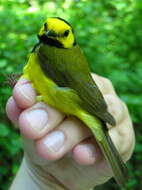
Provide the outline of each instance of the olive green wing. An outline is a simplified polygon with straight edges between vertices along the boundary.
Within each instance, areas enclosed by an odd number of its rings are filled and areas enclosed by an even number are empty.
[[[37,54],[39,59],[39,63],[45,75],[49,77],[61,87],[69,87],[75,90],[81,99],[82,101],[81,106],[88,112],[92,115],[97,116],[102,120],[112,125],[115,125],[115,121],[111,114],[107,111],[107,106],[103,97],[100,91],[90,74],[90,71],[86,60],[79,47],[80,46],[76,46],[70,49],[66,49],[60,48],[50,47],[47,45],[41,45],[39,49],[37,50]]]
[[[106,124],[102,125],[103,122],[98,121],[96,118],[91,116],[92,115],[98,116],[102,121],[107,122],[111,124],[115,124],[115,121],[112,116],[108,113],[106,104],[101,93],[98,88],[96,84],[91,77],[90,72],[88,66],[84,57],[78,48],[78,47],[70,50],[53,48],[44,45],[39,48],[37,54],[39,58],[39,63],[45,75],[49,77],[61,87],[69,87],[75,90],[82,101],[81,106],[87,111],[92,114],[91,115],[85,112],[85,114],[81,112],[78,116],[92,131],[106,159],[109,163],[115,176],[114,176],[116,180],[120,185],[124,186],[127,178],[127,171],[124,164],[117,151],[108,134]]]

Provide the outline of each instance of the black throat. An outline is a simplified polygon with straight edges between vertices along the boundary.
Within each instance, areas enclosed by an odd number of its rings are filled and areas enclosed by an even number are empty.
[[[46,44],[52,46],[54,46],[58,48],[64,48],[62,44],[62,42],[61,44],[58,40],[50,38],[49,38],[45,35],[39,36],[38,34],[38,37],[41,43]]]
[[[31,52],[35,52],[36,48],[39,46],[41,45],[39,44],[46,44],[50,46],[53,46],[58,48],[67,49],[63,47],[65,46],[61,45],[63,44],[61,43],[57,40],[55,39],[49,38],[45,35],[40,36],[38,35],[39,42],[37,43],[36,43]],[[75,39],[73,45],[74,46],[77,44]]]

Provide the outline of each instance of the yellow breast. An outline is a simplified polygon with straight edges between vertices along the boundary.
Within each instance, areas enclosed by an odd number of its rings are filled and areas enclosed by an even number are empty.
[[[21,77],[29,79],[32,83],[34,89],[35,88],[37,93],[40,95],[42,95],[44,98],[44,102],[49,104],[53,106],[54,106],[55,101],[53,99],[55,91],[55,87],[57,86],[54,82],[45,76],[41,69],[39,64],[38,63],[38,58],[36,54],[37,53],[32,53],[30,56],[29,60],[25,67],[24,68],[23,72],[23,76]]]
[[[41,100],[47,104],[67,114],[72,115],[77,115],[77,113],[81,111],[80,105],[77,103],[80,102],[80,98],[79,97],[74,90],[66,87],[67,88],[64,88],[60,87],[44,74],[40,67],[39,63],[38,62],[38,58],[36,53],[32,53],[30,56],[29,60],[25,67],[24,68],[22,77],[30,80],[32,84],[39,96],[43,97],[42,98]]]

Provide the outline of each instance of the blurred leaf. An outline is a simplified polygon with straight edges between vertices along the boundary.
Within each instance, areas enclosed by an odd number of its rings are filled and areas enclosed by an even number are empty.
[[[136,130],[136,146],[134,155],[128,165],[129,166],[130,180],[127,185],[128,190],[132,190],[142,189],[142,184],[141,180],[142,176],[142,169],[141,165],[142,157],[141,151],[142,143],[142,130],[141,126],[142,116],[142,37],[142,16],[141,12],[142,8],[142,0],[112,0],[108,1],[96,0],[95,1],[89,0],[63,0],[59,1],[51,0],[46,1],[42,0],[37,1],[35,0],[30,1],[26,0],[1,0],[0,7],[0,23],[1,29],[0,42],[1,46],[0,57],[0,113],[1,120],[0,129],[0,169],[1,173],[0,178],[1,189],[6,190],[13,179],[11,176],[16,172],[20,162],[21,154],[21,144],[19,134],[11,126],[6,116],[5,109],[6,102],[12,91],[9,87],[5,85],[5,74],[12,73],[21,73],[23,67],[26,63],[28,59],[28,56],[32,48],[37,41],[37,33],[41,25],[48,16],[59,16],[69,21],[73,26],[78,41],[86,56],[92,71],[104,76],[110,78],[118,94],[127,104],[134,123],[134,127]],[[101,186],[94,188],[100,190],[121,189],[115,184],[114,180],[110,180],[109,182]]]
[[[0,137],[5,137],[9,135],[10,131],[8,127],[3,123],[0,123]]]

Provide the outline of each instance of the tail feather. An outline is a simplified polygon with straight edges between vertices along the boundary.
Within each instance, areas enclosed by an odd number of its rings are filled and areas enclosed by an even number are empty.
[[[117,150],[110,137],[105,123],[102,122],[97,118],[88,114],[88,113],[83,111],[78,114],[78,117],[89,127],[97,141],[97,142],[105,157],[113,172],[116,182],[121,186],[125,187],[125,185],[128,179],[128,174],[127,169]]]
[[[103,117],[103,120],[113,126],[117,125],[116,124],[116,122],[112,115],[108,112],[105,112],[102,117]]]
[[[103,141],[98,141],[98,145],[99,144],[102,151],[103,152],[106,159],[109,163],[112,169],[114,176],[115,179],[120,186],[125,186],[126,183],[128,179],[128,172],[126,167],[118,152],[115,147],[109,135],[107,130],[104,128],[103,127],[104,136]]]

